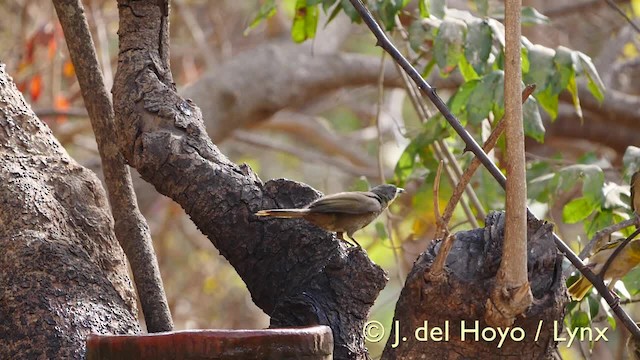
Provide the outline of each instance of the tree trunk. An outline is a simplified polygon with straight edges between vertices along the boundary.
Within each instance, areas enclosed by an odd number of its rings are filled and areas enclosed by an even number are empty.
[[[85,351],[85,337],[91,333],[110,334],[134,334],[140,332],[134,293],[127,271],[124,255],[113,233],[113,224],[104,190],[95,174],[75,163],[52,135],[50,129],[37,119],[5,71],[4,65],[0,64],[0,224],[0,347],[0,359],[83,359]]]
[[[501,259],[505,217],[503,213],[493,212],[487,217],[485,228],[458,233],[445,267],[448,277],[440,283],[426,281],[433,261],[442,242],[435,243],[419,257],[408,277],[397,304],[393,328],[382,359],[466,359],[492,359],[506,357],[528,359],[551,358],[555,352],[554,325],[559,335],[562,329],[564,306],[568,300],[561,270],[562,256],[558,253],[552,237],[552,225],[543,221],[528,219],[528,275],[534,300],[533,304],[522,317],[518,317],[506,334],[506,339],[501,343],[503,329],[488,327],[484,321],[485,305],[493,287]],[[448,339],[437,340],[444,336],[448,327]],[[466,328],[464,341],[461,331]],[[540,325],[540,333],[536,337]],[[489,339],[495,334],[495,339]]]

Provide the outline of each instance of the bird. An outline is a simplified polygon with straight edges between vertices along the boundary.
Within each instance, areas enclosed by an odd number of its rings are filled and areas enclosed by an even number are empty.
[[[354,239],[353,234],[367,225],[380,215],[399,194],[404,192],[404,189],[388,184],[376,186],[365,192],[358,191],[348,192],[342,192],[322,197],[314,201],[302,209],[272,209],[260,210],[254,214],[259,217],[284,218],[301,218],[327,231],[335,232],[338,238],[348,243],[343,236],[344,232],[360,248],[360,244]]]
[[[640,209],[640,191],[636,192],[636,188],[640,189],[640,171],[636,171],[632,176],[630,183],[630,202],[631,208],[635,215],[639,215]],[[640,228],[637,226],[636,224],[636,228]]]
[[[604,280],[610,280],[608,287],[610,291],[613,288],[614,284],[640,263],[640,239],[632,239],[616,257],[610,265],[603,277]],[[607,261],[616,248],[625,239],[621,239],[606,244],[589,257],[587,266],[596,274],[599,274]],[[581,277],[569,287],[568,291],[573,300],[578,301],[582,300],[592,287],[591,282],[583,276],[579,276]]]

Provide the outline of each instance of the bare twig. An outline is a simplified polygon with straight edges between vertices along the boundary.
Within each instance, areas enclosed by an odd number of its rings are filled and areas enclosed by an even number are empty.
[[[356,166],[347,162],[342,159],[324,155],[317,152],[303,149],[297,146],[283,144],[275,141],[270,138],[242,130],[238,130],[233,133],[233,139],[248,144],[255,146],[283,152],[297,157],[306,161],[313,162],[324,163],[335,166],[346,173],[358,176],[364,176],[378,180],[379,176],[378,170],[375,168]]]
[[[634,23],[632,19],[628,17],[626,13],[618,6],[615,1],[611,0],[605,0],[605,1],[608,5],[625,19],[634,30],[638,33],[640,33],[640,27],[636,24]]]
[[[63,30],[71,58],[94,131],[102,162],[104,175],[115,224],[114,229],[116,236],[129,260],[148,331],[152,332],[171,331],[173,325],[147,223],[138,209],[129,171],[113,139],[114,133],[114,113],[109,95],[106,89],[82,4],[79,0],[53,0]]]
[[[353,164],[357,166],[369,168],[375,166],[374,160],[359,146],[353,141],[345,136],[335,133],[319,122],[319,118],[305,114],[283,110],[274,115],[269,121],[260,123],[260,129],[275,130],[287,133],[296,139],[299,139],[306,144],[311,144],[327,155],[344,158]]]
[[[383,145],[381,121],[382,111],[384,99],[384,85],[385,71],[384,73],[386,53],[381,53],[378,83],[378,96],[377,101],[375,122],[377,133],[377,141],[378,145],[377,154],[378,171],[382,183],[386,183],[386,177],[384,173],[383,152]],[[385,209],[386,217],[386,229],[390,242],[393,255],[397,266],[398,272],[397,272],[399,283],[402,284],[404,276],[397,247],[394,242],[393,230],[391,217],[389,215],[389,208]]]
[[[636,216],[631,217],[631,218],[604,228],[595,233],[593,237],[589,242],[582,250],[578,256],[583,259],[589,256],[593,248],[604,238],[615,232],[633,225],[640,225],[640,217]]]
[[[428,275],[429,279],[433,281],[443,280],[445,275],[444,272],[444,267],[446,260],[447,256],[451,249],[455,239],[455,234],[449,234],[444,240],[432,265],[430,271]]]
[[[461,124],[453,115],[431,86],[422,78],[420,74],[393,45],[360,0],[349,0],[377,39],[377,44],[390,54],[393,59],[405,70],[410,77],[434,104],[453,128],[464,141],[468,149],[473,152],[496,180],[503,189],[506,183],[506,178]],[[597,277],[556,234],[553,234],[555,242],[559,249],[569,260],[595,287],[624,325],[633,335],[635,339],[640,339],[640,328],[619,305],[602,280]],[[528,210],[527,215],[533,217],[532,213]]]
[[[436,220],[436,223],[440,224],[442,221],[442,219],[439,208],[439,189],[441,173],[444,161],[442,160],[438,163],[438,167],[436,175],[433,186],[433,200],[434,212]]]
[[[444,168],[447,174],[447,178],[451,186],[451,187],[455,187],[459,180],[453,169],[453,165],[448,162],[445,154],[444,153],[443,146],[442,142],[436,141],[432,146],[434,150],[435,156],[436,159],[445,161],[445,165]],[[469,205],[469,204],[465,198],[460,198],[460,204],[468,220],[474,228],[478,227],[479,225]]]
[[[638,228],[630,235],[618,246],[616,248],[609,258],[607,260],[598,275],[604,280],[604,276],[606,273],[606,271],[617,256],[621,253],[625,246],[639,234],[640,234],[640,228]]]

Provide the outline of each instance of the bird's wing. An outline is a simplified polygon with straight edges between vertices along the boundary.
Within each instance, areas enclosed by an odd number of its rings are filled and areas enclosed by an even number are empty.
[[[309,205],[308,209],[314,212],[323,212],[327,213],[331,212],[335,212],[351,214],[360,214],[370,212],[381,211],[381,204],[378,197],[374,194],[370,192],[345,192],[331,195],[319,199],[310,205]]]

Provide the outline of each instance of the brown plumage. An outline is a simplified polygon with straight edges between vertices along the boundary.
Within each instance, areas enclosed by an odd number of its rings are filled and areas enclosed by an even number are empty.
[[[366,192],[344,192],[322,197],[302,209],[271,209],[258,211],[256,215],[262,217],[285,218],[302,218],[319,227],[329,231],[336,232],[340,239],[344,240],[343,232],[360,248],[359,243],[353,238],[353,234],[367,225],[383,212],[397,195],[405,191],[393,185],[386,184],[377,186]]]

